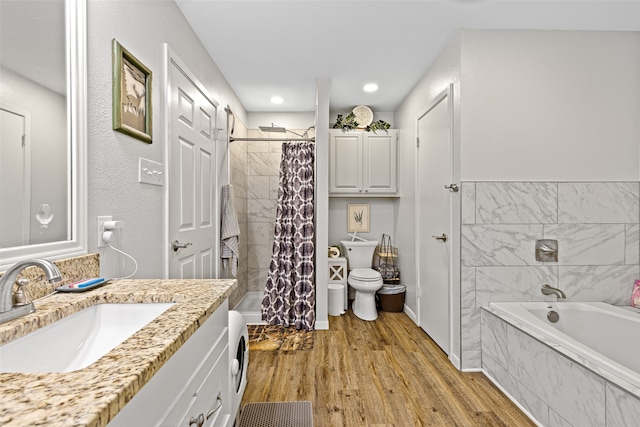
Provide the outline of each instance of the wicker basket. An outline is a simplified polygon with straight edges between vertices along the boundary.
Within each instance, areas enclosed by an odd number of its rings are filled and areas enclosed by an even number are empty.
[[[381,275],[385,284],[400,284],[400,273],[397,265],[398,253],[398,248],[393,246],[392,245],[390,235],[382,234],[381,244],[377,245],[374,254],[373,266],[376,271],[380,272]]]

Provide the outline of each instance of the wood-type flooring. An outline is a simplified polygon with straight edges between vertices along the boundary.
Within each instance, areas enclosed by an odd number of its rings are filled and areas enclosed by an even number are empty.
[[[380,312],[379,318],[372,322],[362,321],[349,312],[341,317],[329,317],[330,329],[315,331],[314,349],[290,351],[254,351],[249,354],[248,382],[242,403],[259,402],[312,401],[315,427],[417,426],[535,426],[528,418],[481,373],[463,373],[454,368],[440,348],[403,313]]]

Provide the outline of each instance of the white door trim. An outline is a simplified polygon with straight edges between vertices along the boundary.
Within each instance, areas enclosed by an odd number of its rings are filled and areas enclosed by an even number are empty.
[[[414,247],[416,263],[415,267],[416,289],[417,298],[416,303],[418,325],[422,325],[424,319],[421,307],[421,299],[429,296],[423,296],[421,291],[420,243],[419,238],[421,230],[420,221],[420,168],[418,147],[419,129],[419,121],[427,114],[442,102],[448,99],[449,135],[449,148],[450,182],[454,183],[454,142],[453,133],[454,123],[453,100],[453,84],[449,84],[448,87],[443,90],[423,109],[418,112],[415,117],[415,130],[416,139],[415,154],[415,170],[414,195],[415,203],[414,208],[415,232],[417,237],[414,243]],[[449,359],[456,353],[454,348],[453,337],[454,330],[452,317],[454,312],[453,297],[454,299],[453,284],[454,248],[459,247],[452,242],[449,246],[449,317],[448,321],[449,325]],[[453,218],[454,214],[453,205],[453,198],[450,198],[449,207],[452,216],[449,222],[449,229],[446,234],[452,238],[457,234],[453,232]]]
[[[171,90],[170,67],[175,66],[217,109],[220,105],[218,101],[210,95],[206,88],[202,85],[189,68],[171,48],[165,42],[163,64],[164,62],[163,89],[161,96],[162,114],[164,118],[162,121],[164,134],[165,166],[164,209],[165,214],[163,235],[164,255],[164,277],[169,279],[170,257],[170,241],[169,218],[170,206],[169,208],[171,182],[169,172],[172,166],[171,151],[171,122],[172,118],[171,111]],[[219,241],[220,205],[219,200],[220,194],[219,185],[216,185],[212,209],[215,214],[214,218],[215,242]],[[215,249],[214,276],[219,277],[218,267],[219,263],[219,245],[214,245]],[[215,135],[218,135],[217,124],[218,117],[216,113],[214,128]],[[213,170],[213,175],[217,177],[217,170]],[[213,139],[217,143],[217,137]],[[213,165],[217,168],[217,162]]]

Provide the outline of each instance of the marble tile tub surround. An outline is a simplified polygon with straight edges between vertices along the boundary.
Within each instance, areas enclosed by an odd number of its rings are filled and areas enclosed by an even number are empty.
[[[83,293],[60,293],[36,302],[36,312],[0,325],[0,343],[10,341],[89,306],[101,303],[129,303],[174,302],[172,307],[87,368],[65,373],[0,373],[0,425],[5,426],[45,425],[50,427],[65,426],[105,426],[166,362],[225,301],[237,285],[235,280],[141,280],[118,280],[99,288]]]
[[[557,351],[493,314],[490,308],[482,311],[481,317],[482,331],[482,369],[497,383],[526,411],[543,426],[574,426],[579,427],[636,426],[640,417],[640,400],[637,395],[618,386],[580,364],[578,360]]]
[[[627,305],[634,281],[640,277],[640,182],[462,182],[461,187],[462,206],[461,245],[461,289],[462,361],[463,369],[480,369],[481,359],[480,308],[492,301],[551,301],[556,297],[542,295],[539,288],[545,283],[563,290],[571,301],[602,301],[617,305]],[[543,263],[535,260],[535,240],[545,238],[558,240],[559,258],[557,263]]]
[[[56,287],[84,279],[98,277],[100,276],[100,265],[99,254],[95,253],[91,253],[86,255],[54,261],[54,263],[60,270],[62,277],[62,281],[55,283],[50,283],[45,280],[43,271],[38,267],[27,267],[19,276],[19,278],[25,278],[30,280],[27,289],[33,300],[37,299],[52,293]]]

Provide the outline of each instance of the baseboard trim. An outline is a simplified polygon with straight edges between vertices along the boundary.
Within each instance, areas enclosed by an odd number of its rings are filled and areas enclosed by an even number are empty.
[[[316,321],[315,326],[315,330],[329,330],[329,322],[328,320],[326,321]]]
[[[412,310],[405,304],[403,308],[403,310],[407,315],[416,325],[418,324],[417,320],[417,316],[413,310]]]

